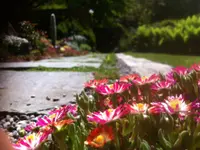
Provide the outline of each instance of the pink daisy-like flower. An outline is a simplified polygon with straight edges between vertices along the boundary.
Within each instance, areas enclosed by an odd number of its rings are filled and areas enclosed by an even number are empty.
[[[179,66],[174,68],[171,70],[179,75],[186,75],[191,72],[190,71],[188,68],[181,66]]]
[[[151,89],[155,91],[158,91],[164,89],[169,89],[172,85],[174,83],[167,81],[161,81],[157,82],[153,84],[152,83]]]
[[[95,122],[101,124],[105,124],[112,121],[116,120],[122,117],[128,113],[129,112],[125,109],[123,108],[126,108],[122,106],[124,105],[121,105],[119,106],[115,109],[108,109],[103,112],[93,112],[92,114],[88,115],[87,116],[88,121],[93,122]]]
[[[123,82],[128,82],[134,80],[136,80],[134,79],[141,77],[137,74],[128,74],[130,75],[126,75],[119,78],[121,79],[118,81]]]
[[[195,115],[194,116],[194,118],[199,124],[200,122],[200,100],[198,99],[196,100],[192,102],[191,102],[189,106],[190,106],[191,114]]]
[[[166,102],[155,102],[151,103],[152,106],[150,107],[148,111],[153,114],[166,113],[173,114],[178,113],[180,118],[184,117],[185,116],[189,113],[191,107],[189,106],[191,105],[186,104],[186,103],[182,95],[178,95],[180,96],[168,96],[168,98],[164,101]]]
[[[48,132],[41,132],[37,133],[32,133],[32,134],[25,137],[21,139],[15,144],[13,144],[13,148],[16,150],[34,150],[38,149],[41,144],[47,139],[49,134],[51,133]]]
[[[148,110],[149,113],[151,114],[155,114],[166,113],[165,107],[163,106],[161,102],[153,102],[152,101],[151,106]]]
[[[139,85],[148,84],[158,81],[160,78],[157,74],[154,74],[149,77],[143,76],[144,77],[137,78],[134,80],[132,81],[135,83]]]
[[[188,112],[189,109],[188,106],[185,101],[182,95],[178,95],[180,96],[168,96],[168,98],[164,101],[166,102],[161,104],[165,107],[165,108],[168,113],[173,114],[177,112],[184,112],[182,113]]]
[[[100,85],[103,85],[108,83],[108,80],[107,79],[103,79],[101,80],[91,80],[85,83],[85,87],[88,88],[95,88]]]
[[[29,124],[25,127],[26,132],[27,131],[32,131],[38,127],[36,123],[35,122],[33,122]]]
[[[192,112],[200,112],[200,99],[199,101],[198,99],[190,103],[190,108]]]
[[[51,115],[51,114],[60,113],[61,112],[65,114],[70,113],[74,116],[78,115],[77,114],[77,105],[75,104],[67,104],[69,105],[65,105],[61,107],[54,109],[48,113]]]
[[[104,85],[99,85],[96,89],[96,90],[99,94],[106,95],[110,95],[116,93],[121,93],[127,90],[131,85],[132,84],[121,82],[115,82],[114,84]]]
[[[143,114],[147,112],[149,105],[144,103],[134,103],[131,105],[127,104],[126,107],[129,111],[131,114],[138,114],[142,113]]]
[[[174,73],[172,72],[168,72],[170,73],[167,73],[165,77],[166,81],[167,81],[174,84],[175,82],[176,84],[176,81],[174,77]]]
[[[100,106],[103,107],[113,108],[113,104],[111,99],[108,97],[107,98],[100,100]]]
[[[101,148],[108,142],[112,141],[114,138],[114,133],[112,127],[106,126],[101,126],[99,127],[98,127],[92,130],[88,136],[86,142],[85,140],[84,144],[89,145],[92,147],[97,148]]]
[[[200,63],[198,64],[194,64],[189,68],[192,70],[196,70],[194,71],[200,72]]]
[[[59,122],[54,122],[52,126],[56,128],[57,130],[61,130],[62,128],[67,126],[68,125],[72,124],[74,121],[75,120],[69,119],[64,119],[66,120],[57,121]]]
[[[49,116],[44,116],[38,119],[36,124],[38,125],[36,126],[41,126],[41,127],[45,126],[50,125],[63,119],[66,117],[66,113],[64,111],[60,111],[62,112],[59,112],[52,114]]]

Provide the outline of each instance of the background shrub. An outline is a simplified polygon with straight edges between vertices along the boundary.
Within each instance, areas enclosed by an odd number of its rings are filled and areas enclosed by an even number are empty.
[[[149,25],[145,25],[139,26],[133,39],[133,43],[135,47],[138,51],[150,51],[159,52],[174,53],[189,54],[193,54],[200,53],[200,48],[198,43],[200,42],[200,17],[198,16],[193,15],[184,19],[176,20],[167,20],[162,22]]]

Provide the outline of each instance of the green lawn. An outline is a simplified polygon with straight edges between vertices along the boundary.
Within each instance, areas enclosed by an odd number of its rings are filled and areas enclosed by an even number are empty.
[[[175,55],[165,54],[149,53],[141,53],[131,52],[127,52],[126,54],[139,58],[145,58],[153,61],[162,63],[167,64],[168,64],[175,67],[176,66],[182,66],[189,67],[193,64],[196,63],[200,63],[200,56],[191,56]]]

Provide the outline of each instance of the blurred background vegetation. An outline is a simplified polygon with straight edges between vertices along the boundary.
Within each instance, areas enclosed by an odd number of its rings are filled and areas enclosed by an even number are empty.
[[[53,12],[56,16],[57,28],[57,34],[58,40],[75,35],[82,35],[88,39],[88,44],[91,48],[86,45],[82,45],[82,47],[95,51],[104,52],[117,52],[129,50],[140,52],[172,53],[183,54],[200,54],[200,15],[199,17],[200,9],[200,0],[116,0],[38,0],[20,0],[16,1],[8,0],[4,4],[0,6],[3,14],[7,13],[7,15],[2,17],[0,34],[7,34],[10,24],[14,28],[16,32],[20,32],[20,27],[19,22],[26,20],[36,24],[38,30],[47,31],[47,34],[50,34],[50,16]]]

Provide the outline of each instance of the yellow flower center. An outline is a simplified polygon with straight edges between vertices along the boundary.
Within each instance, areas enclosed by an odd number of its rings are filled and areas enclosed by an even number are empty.
[[[53,114],[48,117],[52,119],[56,117],[56,114]]]
[[[141,81],[146,81],[144,80],[149,79],[145,76],[144,75],[141,79],[143,80]]]
[[[111,84],[107,86],[111,89],[113,88],[113,84]]]
[[[174,109],[178,108],[176,107],[180,105],[180,101],[177,99],[173,100],[169,102],[170,107],[172,107]]]
[[[109,113],[113,112],[113,109],[109,109],[107,110]]]
[[[34,135],[32,134],[28,136],[27,139],[32,141],[33,139],[34,141]]]
[[[137,106],[140,111],[144,109],[144,104],[142,103],[138,103]]]
[[[104,143],[105,139],[103,135],[98,135],[94,140],[95,143],[102,144]]]

